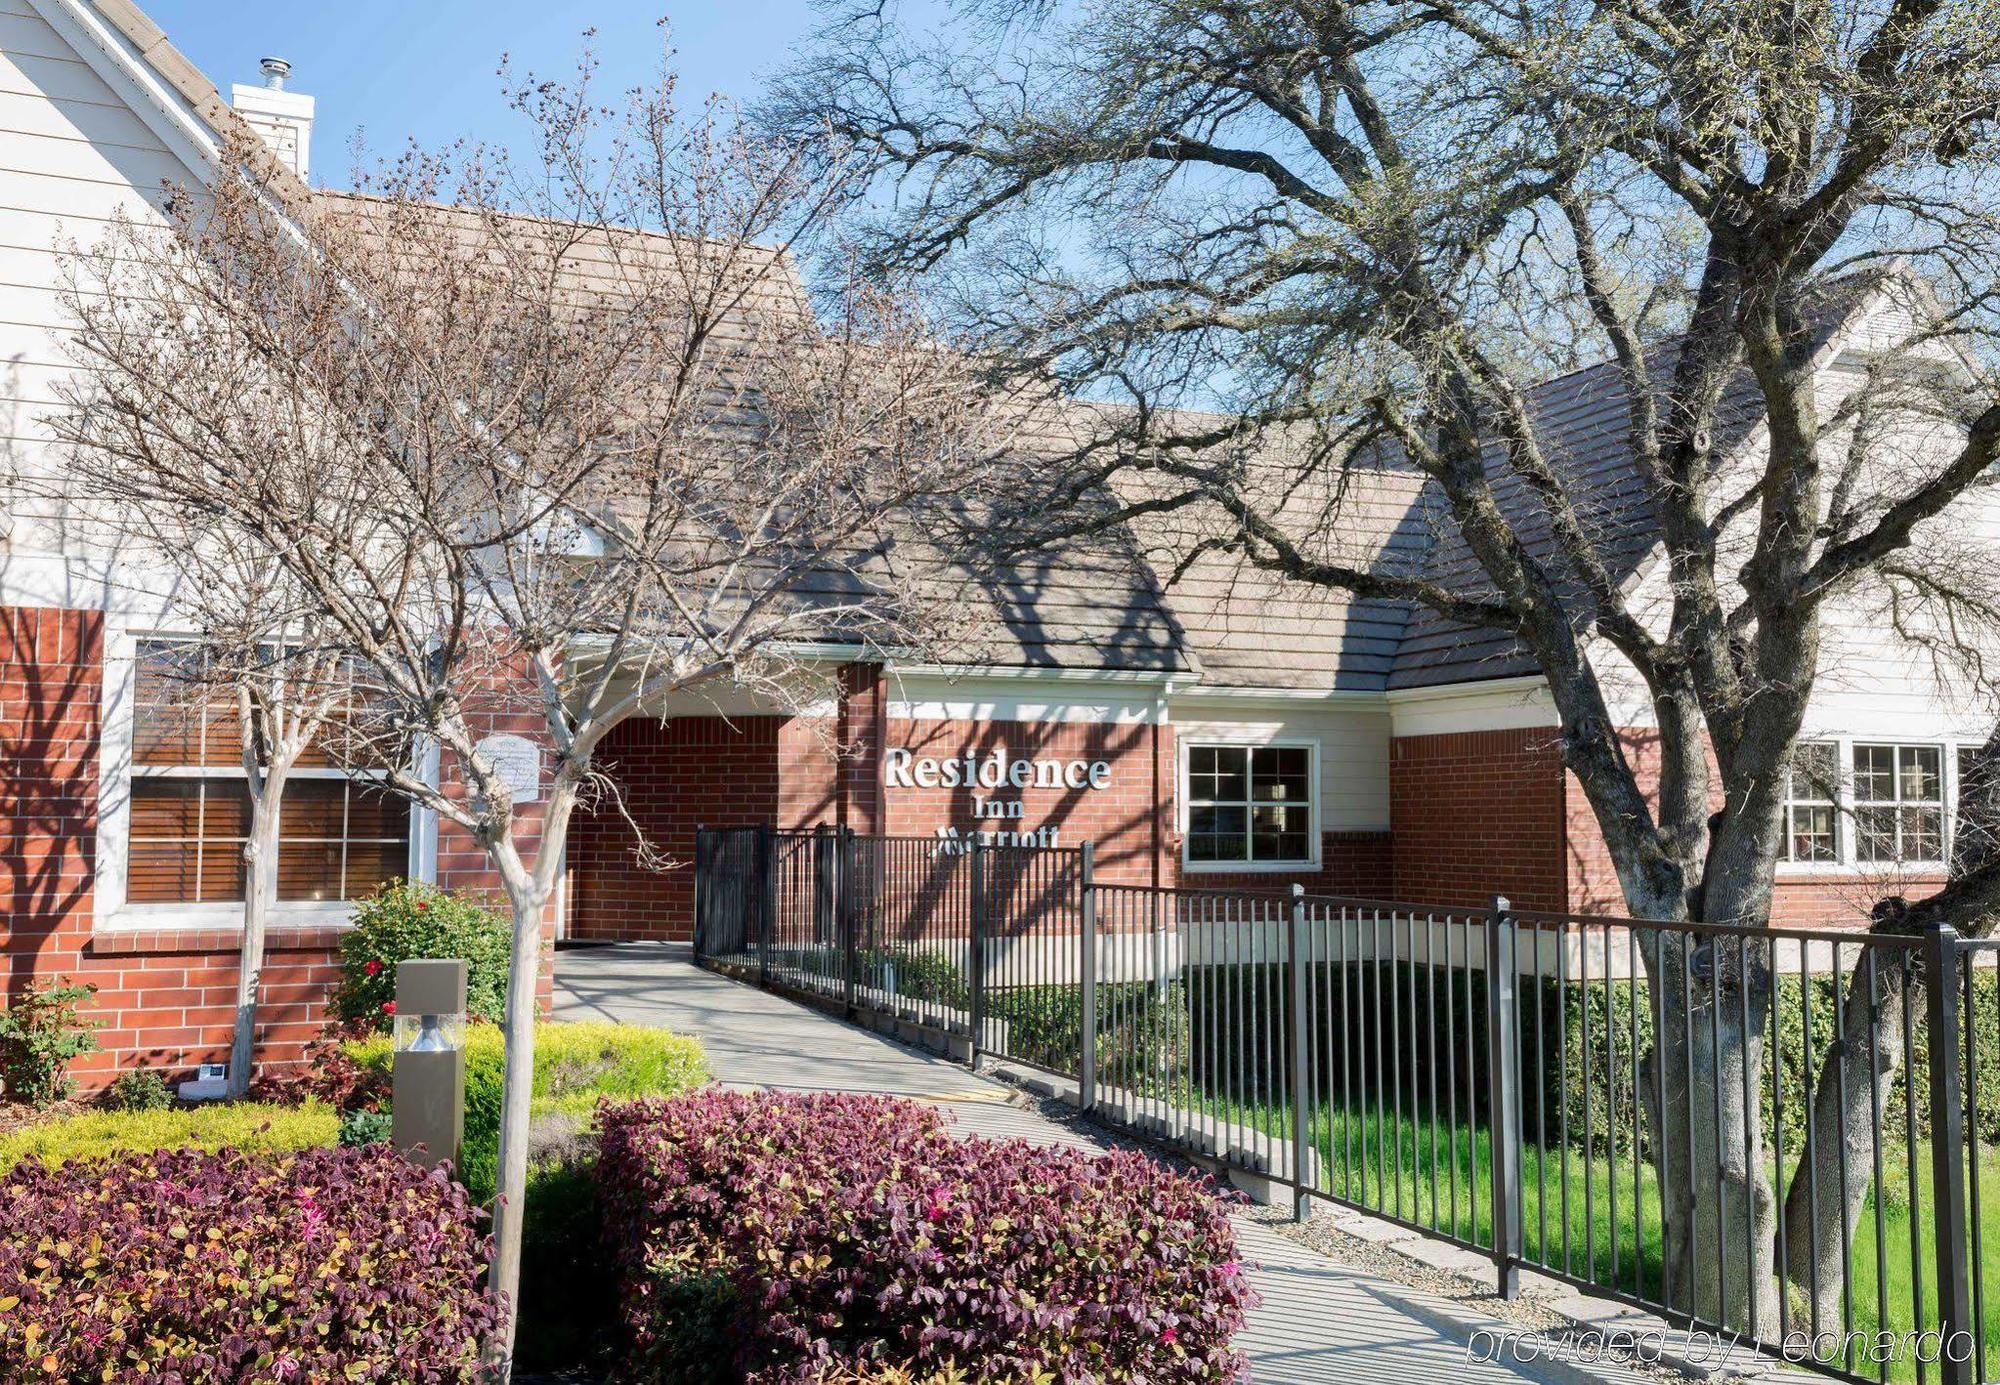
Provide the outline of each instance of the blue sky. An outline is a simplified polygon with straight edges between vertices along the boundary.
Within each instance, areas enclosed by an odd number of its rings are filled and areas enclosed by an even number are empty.
[[[271,3],[267,0],[142,0],[142,7],[226,94],[232,82],[256,82],[258,58],[271,53],[293,62],[292,87],[318,98],[313,157],[315,181],[337,186],[349,183],[351,140],[359,130],[376,152],[392,151],[411,135],[433,145],[464,135],[505,140],[513,133],[495,74],[502,53],[511,53],[516,67],[565,76],[571,71],[586,26],[598,29],[596,45],[611,91],[645,80],[656,70],[663,43],[657,20],[669,16],[683,99],[692,105],[714,90],[745,100],[787,60],[793,45],[812,28],[815,16],[807,0],[707,0],[666,11],[659,1],[595,0],[579,7],[540,0],[338,0],[334,3]]]

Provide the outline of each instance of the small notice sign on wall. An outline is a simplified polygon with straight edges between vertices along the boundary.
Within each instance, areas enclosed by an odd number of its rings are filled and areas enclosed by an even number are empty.
[[[476,752],[487,761],[510,791],[511,801],[516,805],[537,801],[541,795],[542,754],[540,746],[520,735],[500,734],[482,740],[475,745]]]

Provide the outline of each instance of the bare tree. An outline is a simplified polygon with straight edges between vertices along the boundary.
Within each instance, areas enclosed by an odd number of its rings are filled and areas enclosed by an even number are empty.
[[[1213,553],[1301,582],[1408,604],[1422,618],[1503,635],[1545,678],[1561,718],[1561,747],[1593,810],[1630,911],[1641,918],[1758,925],[1769,920],[1789,767],[1833,615],[1875,602],[1930,610],[1930,638],[1990,650],[1993,531],[1980,488],[2000,450],[2000,398],[1991,369],[2000,220],[1995,214],[2000,11],[1988,0],[1725,4],[1250,1],[1089,0],[1067,7],[967,0],[958,26],[917,34],[889,6],[836,4],[819,43],[780,87],[766,115],[779,130],[834,126],[878,173],[871,252],[880,265],[930,271],[933,290],[995,354],[1036,363],[1106,406],[1103,427],[1029,509],[1044,534],[1181,514],[1185,562]],[[1710,1321],[1776,1331],[1776,1208],[1755,1101],[1772,973],[1766,948],[1648,951],[1660,1102],[1651,1148],[1700,1151],[1667,1187],[1667,1301]],[[1557,445],[1534,380],[1596,360],[1617,398],[1623,457],[1610,476]],[[1344,505],[1373,475],[1420,478],[1439,532],[1428,565],[1354,547]],[[2000,898],[2000,864],[1988,856],[1923,898],[1884,905],[1877,928],[1986,927]],[[1835,1129],[1868,1138],[1866,1067],[1828,1057],[1817,1093],[1855,1118],[1823,1119],[1790,1184],[1836,1160]],[[1838,1261],[1865,1182],[1789,1221],[1791,1275]],[[1616,709],[1629,693],[1657,728],[1658,778],[1643,779]],[[1699,1019],[1660,1008],[1681,993],[1695,997]]]
[[[279,901],[280,839],[286,789],[294,770],[318,744],[332,756],[355,693],[351,659],[315,611],[295,600],[295,591],[272,562],[211,528],[199,535],[183,533],[174,548],[155,550],[164,561],[154,571],[173,573],[173,621],[185,638],[167,659],[166,674],[181,683],[188,711],[201,717],[224,709],[236,735],[249,809],[245,843],[244,907],[227,1094],[239,1100],[250,1090],[256,1064],[256,1024],[268,931]],[[152,520],[135,518],[135,527],[153,529]]]
[[[244,844],[243,918],[227,1094],[236,1100],[248,1093],[256,1068],[256,1025],[268,930],[278,903],[282,801],[293,770],[321,741],[329,741],[354,701],[350,662],[332,629],[256,543],[207,516],[164,505],[121,504],[108,489],[83,511],[68,502],[78,490],[92,491],[100,460],[73,452],[50,469],[10,458],[6,483],[10,495],[42,510],[42,522],[65,551],[94,558],[108,593],[147,608],[166,602],[176,634],[166,649],[153,650],[136,677],[156,680],[161,713],[175,720],[180,737],[199,739],[211,719],[235,742],[249,808]],[[53,419],[59,441],[76,420]]]
[[[72,294],[82,372],[64,423],[74,485],[92,497],[217,523],[249,540],[352,663],[367,713],[341,721],[342,754],[378,766],[387,784],[485,848],[513,912],[493,1284],[506,1294],[517,1288],[539,954],[573,813],[615,789],[595,760],[611,729],[686,689],[731,685],[787,701],[858,647],[929,649],[953,626],[954,586],[925,510],[972,484],[1009,429],[962,356],[944,348],[902,297],[839,271],[816,304],[801,289],[791,255],[838,193],[813,140],[764,140],[739,129],[721,106],[683,117],[667,78],[614,112],[598,104],[587,63],[575,82],[522,81],[511,98],[535,137],[525,162],[483,149],[409,155],[370,180],[365,196],[284,207],[248,173],[176,205],[164,231],[125,226],[89,255],[81,277],[110,291]],[[494,733],[526,733],[546,745],[537,771],[495,752]],[[494,1349],[503,1373],[513,1330]]]

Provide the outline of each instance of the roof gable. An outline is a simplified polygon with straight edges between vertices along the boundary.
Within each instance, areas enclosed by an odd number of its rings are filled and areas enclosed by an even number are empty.
[[[177,163],[175,183],[206,184],[214,175],[224,145],[234,138],[253,135],[210,82],[130,0],[5,0],[5,13],[0,13],[0,44],[11,62],[18,50],[26,61],[43,55],[35,49],[36,27],[55,37],[65,51],[55,57],[87,69],[99,85],[94,104],[107,109],[114,103],[135,118]],[[282,195],[305,206],[311,195],[258,141],[248,149]]]

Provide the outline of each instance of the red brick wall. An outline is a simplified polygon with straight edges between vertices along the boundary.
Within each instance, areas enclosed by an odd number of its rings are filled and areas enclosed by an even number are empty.
[[[850,664],[842,670],[841,703],[835,730],[839,750],[837,804],[835,815],[795,819],[799,822],[831,821],[860,833],[881,833],[885,800],[879,772],[888,690],[879,665]]]
[[[892,835],[928,836],[949,825],[961,832],[1033,832],[1046,826],[1060,830],[1059,844],[1073,846],[1094,841],[1097,878],[1132,884],[1167,883],[1173,864],[1164,825],[1172,820],[1171,772],[1155,773],[1159,763],[1172,766],[1172,729],[1128,724],[932,721],[890,720],[885,743],[889,750],[908,749],[915,758],[985,757],[1003,748],[1010,760],[1045,758],[1108,762],[1111,776],[1106,788],[1009,788],[996,791],[898,785],[887,788],[886,831]],[[1023,805],[1021,818],[973,818],[975,795]]]
[[[5,916],[0,921],[0,954],[8,996],[17,995],[35,973],[73,965],[87,945],[92,915],[98,790],[99,719],[102,694],[102,621],[95,613],[47,609],[0,608],[0,857],[6,876]]]
[[[241,928],[99,932],[70,974],[97,986],[96,1012],[110,1024],[96,1036],[103,1052],[81,1060],[71,1070],[86,1088],[99,1086],[118,1070],[142,1066],[159,1068],[172,1082],[192,1074],[196,1063],[227,1060],[233,1028]],[[331,989],[338,976],[337,930],[323,927],[275,927],[269,932],[256,1040],[259,1071],[266,1073],[296,1065],[323,1028]]]
[[[688,940],[692,932],[694,832],[697,826],[742,826],[770,820],[791,828],[836,820],[838,809],[829,738],[825,726],[800,718],[703,716],[626,722],[607,737],[599,753],[599,766],[623,788],[625,809],[666,864],[642,861],[639,839],[611,801],[575,818],[571,834],[572,937],[594,940]]]
[[[1563,770],[1567,910],[1584,914],[1622,916],[1629,913],[1596,817],[1578,778],[1571,772]],[[1625,753],[1651,809],[1657,813],[1660,754],[1658,732],[1630,728],[1621,734]],[[1543,733],[1553,738],[1554,731]]]
[[[518,680],[496,673],[482,696],[468,700],[467,719],[477,739],[509,733],[544,746],[543,785],[546,789],[549,772],[547,758],[548,732],[538,690],[523,669]],[[437,834],[435,881],[440,887],[480,898],[504,913],[508,908],[500,875],[472,834],[439,816]],[[559,916],[569,908],[560,891],[544,911],[537,995],[544,1011],[553,1000],[552,946]],[[524,862],[532,867],[543,836],[543,806],[539,803],[516,805],[513,829],[514,846]],[[454,756],[447,751],[440,758],[439,785],[448,798],[462,799],[470,793],[467,775]]]
[[[1394,892],[1394,856],[1392,835],[1388,832],[1329,832],[1322,834],[1321,865],[1317,872],[1284,873],[1266,872],[1237,874],[1180,871],[1178,883],[1186,888],[1267,891],[1288,891],[1295,882],[1311,893],[1388,900]]]
[[[5,767],[0,790],[0,854],[8,874],[6,913],[0,920],[0,987],[10,999],[33,983],[66,976],[97,988],[91,1007],[101,1051],[72,1065],[85,1090],[101,1085],[119,1070],[150,1065],[176,1081],[200,1062],[226,1060],[233,1028],[241,927],[139,929],[96,925],[94,896],[103,666],[102,617],[95,612],[0,608],[0,751]],[[322,1029],[337,963],[338,928],[311,926],[274,926],[269,935],[257,1041],[260,1070],[291,1066]],[[480,849],[463,833],[445,824],[439,831],[438,878],[446,887],[492,893],[499,884]],[[479,713],[480,730],[539,734],[539,719],[530,708],[498,694]],[[531,853],[541,835],[538,809],[525,813],[519,841]],[[546,999],[551,982],[545,966],[540,990]]]
[[[843,706],[830,722],[778,717],[691,717],[628,723],[607,739],[599,762],[624,788],[625,805],[651,842],[676,864],[664,870],[643,864],[632,830],[608,802],[573,827],[571,936],[582,940],[684,940],[692,933],[692,842],[696,825],[743,825],[769,819],[786,828],[845,823],[859,832],[928,837],[947,826],[961,833],[1059,831],[1062,845],[1094,842],[1099,879],[1116,882],[1277,892],[1297,881],[1318,892],[1379,897],[1389,894],[1394,880],[1390,836],[1384,832],[1325,833],[1319,872],[1291,874],[1181,874],[1173,792],[1177,777],[1172,726],[1049,723],[882,720],[882,686],[873,669],[853,667],[845,672]],[[878,753],[883,746],[934,759],[988,755],[1003,747],[1010,759],[1104,760],[1111,765],[1106,788],[1000,790],[885,785]],[[973,818],[974,794],[1023,805],[1021,818]]]
[[[1857,873],[1789,877],[1781,873],[1773,890],[1772,920],[1777,926],[1859,928],[1867,926],[1875,901],[1892,894],[1915,899],[1946,884],[1943,874],[1870,879]]]
[[[94,924],[98,771],[103,680],[102,616],[95,612],[6,607],[0,610],[0,855],[6,874],[5,914],[0,919],[0,989],[10,1001],[36,983],[63,976],[98,988],[89,1012],[105,1026],[96,1033],[100,1051],[76,1061],[71,1071],[88,1090],[120,1070],[150,1064],[178,1078],[200,1062],[226,1058],[232,1026],[240,930],[96,930]],[[267,1063],[294,1063],[319,1027],[334,969],[327,930],[283,928],[272,930],[259,1032],[260,1055]]]
[[[1515,729],[1401,737],[1391,743],[1390,770],[1393,892],[1399,899],[1431,904],[1475,907],[1498,892],[1522,908],[1561,910],[1565,901],[1565,776],[1553,730]]]

